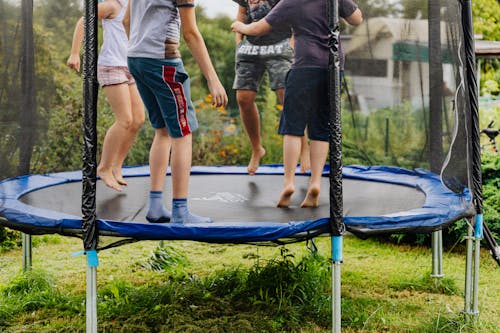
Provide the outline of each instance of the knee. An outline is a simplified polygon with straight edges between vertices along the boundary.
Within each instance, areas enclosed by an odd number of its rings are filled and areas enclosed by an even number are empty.
[[[132,105],[132,111],[133,121],[132,126],[135,131],[139,131],[140,129],[143,125],[145,121],[145,111],[144,106],[141,102],[137,102]]]
[[[244,94],[238,94],[237,97],[237,102],[239,106],[241,109],[245,109],[252,108],[255,102],[255,100],[252,96]]]
[[[131,126],[131,130],[134,132],[138,132],[141,128],[143,125],[145,121],[145,117],[144,113],[143,113],[134,118]]]
[[[130,131],[134,128],[133,127],[134,122],[132,117],[130,116],[128,117],[120,117],[120,118],[116,120],[116,124],[126,131]]]
[[[160,129],[155,129],[155,140],[169,140],[171,139],[168,131],[166,128],[158,128]]]
[[[134,116],[124,117],[120,118],[116,123],[122,128],[125,130],[134,134],[136,134],[140,129],[144,123],[145,120],[144,115],[141,117],[132,117]]]

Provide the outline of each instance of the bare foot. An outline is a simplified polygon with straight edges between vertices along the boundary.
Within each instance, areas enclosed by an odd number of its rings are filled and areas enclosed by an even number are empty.
[[[287,208],[290,206],[291,198],[291,197],[295,190],[293,185],[289,185],[291,186],[285,186],[282,191],[280,197],[280,198],[277,204],[277,207],[282,208]]]
[[[303,154],[305,155],[301,155],[300,166],[300,171],[301,173],[305,173],[311,169],[311,167],[310,158],[308,154]]]
[[[107,186],[119,192],[123,191],[122,190],[122,189],[117,181],[114,176],[112,171],[111,170],[107,170],[99,169],[98,167],[97,174],[100,178],[105,184]]]
[[[261,157],[262,158],[265,154],[266,152],[264,148],[261,147],[259,151],[257,152],[252,152],[252,155],[249,163],[247,168],[249,175],[255,175],[256,172],[260,164]]]
[[[113,175],[116,181],[119,185],[127,186],[128,184],[124,179],[122,175],[121,168],[116,168],[118,169],[113,169]]]
[[[303,208],[310,207],[318,207],[319,203],[319,196],[320,192],[319,188],[315,187],[309,189],[307,193],[305,198],[301,204],[302,209]]]

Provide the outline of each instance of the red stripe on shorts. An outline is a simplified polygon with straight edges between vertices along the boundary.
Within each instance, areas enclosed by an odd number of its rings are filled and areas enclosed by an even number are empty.
[[[171,66],[163,66],[163,78],[165,82],[169,87],[173,94],[177,110],[177,116],[178,122],[181,132],[183,136],[187,135],[191,133],[191,128],[190,130],[187,114],[187,103],[184,92],[182,84],[178,82],[175,82],[175,76],[176,68]]]

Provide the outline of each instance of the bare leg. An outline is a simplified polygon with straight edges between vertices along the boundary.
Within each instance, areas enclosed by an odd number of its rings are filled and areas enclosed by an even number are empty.
[[[311,168],[310,149],[307,136],[307,129],[306,129],[302,138],[301,142],[300,163],[300,173],[304,173],[310,170]]]
[[[301,207],[317,207],[318,205],[321,183],[322,174],[323,170],[326,160],[328,152],[329,147],[329,143],[325,141],[320,141],[312,140],[310,146],[311,174],[307,193],[305,198],[301,204]]]
[[[171,168],[173,192],[173,198],[187,198],[188,193],[189,179],[191,169],[192,151],[192,134],[181,137],[172,139],[172,147]]]
[[[284,135],[283,148],[284,170],[284,179],[283,188],[278,202],[276,207],[281,207],[285,208],[290,206],[291,197],[295,190],[294,179],[295,181],[295,173],[297,165],[298,160],[300,155],[300,151],[301,137],[289,135]]]
[[[121,185],[128,185],[127,182],[123,179],[122,172],[121,168],[138,132],[142,126],[145,120],[144,106],[135,84],[130,84],[132,85],[128,85],[128,92],[130,97],[132,121],[129,130],[129,136],[123,138],[123,145],[117,148],[117,157],[115,165],[113,169],[113,174],[117,182]]]
[[[114,168],[122,168],[117,164],[121,157],[119,155],[124,150],[124,146],[127,146],[130,137],[134,138],[136,133],[131,133],[132,119],[132,115],[129,90],[128,89],[128,84],[123,84],[105,86],[104,91],[108,101],[115,116],[115,121],[106,133],[103,144],[101,158],[99,165],[97,168],[97,174],[106,185],[114,190],[121,191],[122,189],[120,185],[114,177],[113,172]]]
[[[309,148],[309,145],[307,137],[307,130],[305,130],[304,135],[302,138],[301,142],[300,161],[300,172],[303,173],[307,172],[311,167]],[[275,91],[277,95],[279,101],[283,106],[284,100],[284,89],[282,88]]]
[[[260,118],[257,107],[255,103],[256,91],[248,90],[237,90],[237,99],[240,111],[240,115],[243,122],[252,147],[252,155],[248,167],[248,172],[250,175],[254,175],[259,166],[261,158],[265,155],[265,150],[261,144],[260,125]]]
[[[155,135],[150,150],[149,160],[150,168],[150,191],[163,191],[164,187],[165,178],[168,167],[170,155],[171,143],[171,139],[166,128],[162,128],[158,129],[155,129]]]
[[[192,134],[178,138],[173,138],[172,147],[171,167],[173,191],[172,210],[172,223],[208,223],[213,222],[212,218],[195,215],[188,210],[188,199],[187,201],[192,158]]]

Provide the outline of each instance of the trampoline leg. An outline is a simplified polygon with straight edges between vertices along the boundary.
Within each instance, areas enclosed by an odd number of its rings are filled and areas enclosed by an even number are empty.
[[[332,246],[332,333],[341,333],[341,272],[342,254],[343,240],[342,236],[335,236],[331,238]]]
[[[482,232],[483,228],[483,214],[477,214],[474,229],[470,225],[469,228],[467,242],[467,252],[466,275],[465,298],[465,310],[464,310],[467,320],[477,320],[479,313],[478,300],[479,278],[480,248],[481,240],[483,236]]]
[[[468,234],[466,237],[466,257],[465,280],[464,304],[464,313],[469,316],[471,312],[471,305],[472,283],[472,273],[473,251],[473,243],[472,232],[472,228],[469,224],[468,230]]]
[[[87,254],[86,286],[86,333],[97,333],[97,267],[97,255],[95,250],[93,251],[88,251]]]
[[[478,298],[479,280],[479,274],[480,252],[480,247],[481,239],[479,238],[474,239],[475,245],[475,254],[473,276],[474,285],[473,286],[473,294],[472,303],[473,301],[472,307],[473,315],[477,318],[479,314]]]
[[[444,277],[443,270],[443,253],[442,234],[442,230],[432,232],[432,272],[431,277],[438,279]]]
[[[22,245],[23,265],[23,272],[26,272],[31,270],[32,266],[32,244],[31,235],[23,233],[22,234]]]
[[[475,227],[474,238],[474,246],[475,244],[474,253],[475,255],[474,259],[473,278],[473,286],[472,309],[472,316],[473,314],[477,320],[479,314],[478,301],[479,275],[480,251],[480,247],[481,241],[483,237],[483,214],[477,214],[474,229]]]

